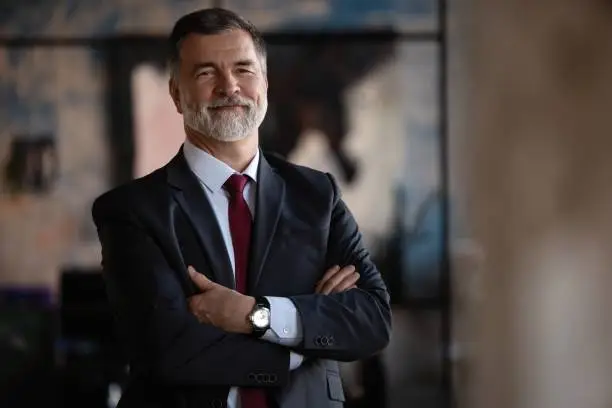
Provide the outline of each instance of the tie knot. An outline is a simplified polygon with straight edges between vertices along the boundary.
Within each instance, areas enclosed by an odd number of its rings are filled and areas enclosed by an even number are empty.
[[[224,184],[224,188],[233,196],[238,195],[242,193],[248,181],[248,176],[243,175],[235,173],[227,179],[227,180]]]

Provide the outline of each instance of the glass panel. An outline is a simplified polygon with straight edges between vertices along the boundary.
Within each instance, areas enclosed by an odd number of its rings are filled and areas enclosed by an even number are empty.
[[[357,40],[340,36],[330,37],[324,41],[310,41],[306,35],[298,44],[270,45],[269,57],[270,109],[261,131],[262,143],[266,149],[275,151],[295,162],[332,173],[343,190],[343,198],[356,218],[370,247],[382,247],[392,232],[395,221],[395,189],[404,165],[406,145],[402,114],[405,95],[398,91],[396,85],[404,69],[396,58],[397,44],[391,41]]]
[[[404,43],[398,48],[397,59],[404,69],[397,86],[405,96],[406,102],[403,106],[403,128],[407,138],[405,167],[397,199],[404,204],[397,206],[403,208],[401,233],[402,263],[402,298],[408,300],[434,300],[438,297],[441,260],[443,247],[442,224],[442,200],[443,193],[440,189],[441,151],[439,131],[439,107],[438,98],[439,74],[437,58],[438,47],[433,44]]]
[[[436,45],[336,36],[311,42],[305,34],[298,44],[270,44],[269,56],[270,105],[268,115],[261,129],[261,138],[264,148],[275,151],[295,162],[332,173],[342,187],[344,199],[358,221],[366,241],[390,285],[395,301],[435,299],[439,292],[438,286],[441,250],[440,183],[440,152],[438,128]]]

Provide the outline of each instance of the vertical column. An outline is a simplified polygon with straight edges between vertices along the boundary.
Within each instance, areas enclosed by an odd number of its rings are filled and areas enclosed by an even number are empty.
[[[471,328],[461,340],[470,346],[465,373],[466,383],[461,406],[480,408],[600,408],[612,405],[612,317],[612,127],[612,3],[592,0],[507,1],[473,0],[459,13],[458,32],[465,59],[459,74],[451,78],[451,84],[460,82],[459,94],[453,99],[463,118],[451,132],[453,189],[458,216],[466,227],[463,233],[477,244],[483,255],[479,275],[478,300],[458,298],[459,304],[468,306],[455,324]],[[455,281],[472,272],[473,263],[456,263]]]

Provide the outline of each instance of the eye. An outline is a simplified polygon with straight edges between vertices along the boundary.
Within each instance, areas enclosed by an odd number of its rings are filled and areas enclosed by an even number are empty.
[[[248,68],[238,68],[237,71],[238,73],[243,74],[252,74],[253,72],[253,70]]]
[[[210,71],[199,71],[198,73],[197,71],[196,77],[208,77],[212,75],[212,72]]]

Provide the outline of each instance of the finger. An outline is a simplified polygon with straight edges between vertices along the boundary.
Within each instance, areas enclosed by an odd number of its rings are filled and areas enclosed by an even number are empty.
[[[355,268],[352,264],[348,266],[343,268],[325,282],[324,283],[319,292],[323,294],[329,294],[333,289],[336,286],[347,277],[355,272]]]
[[[188,269],[189,274],[193,282],[202,290],[208,290],[214,288],[216,284],[208,279],[205,275],[198,272],[191,266],[189,266]]]
[[[320,280],[319,282],[324,282],[326,281],[339,271],[342,268],[338,265],[334,265],[328,269]]]
[[[195,296],[193,296],[187,299],[188,307],[189,311],[199,319],[198,312],[198,310]]]
[[[192,296],[187,299],[188,307],[189,309],[192,314],[196,315],[200,312],[199,299],[200,301],[199,296],[202,296],[200,295],[196,295]]]
[[[355,272],[355,268],[352,264],[341,269],[328,279],[324,282],[322,284],[319,289],[319,293],[327,294],[339,283],[345,278],[351,274]]]
[[[318,282],[315,288],[315,293],[319,293],[320,290],[328,279],[340,270],[340,266],[339,265],[335,265],[327,270],[323,277]]]
[[[199,306],[199,300],[204,295],[200,294],[201,295],[196,295],[192,296],[187,299],[188,307],[189,311],[193,314],[200,323],[210,324],[210,320],[207,315],[207,313],[203,310],[201,310],[201,306]]]
[[[349,265],[338,269],[334,274],[330,274],[327,280],[322,280],[317,293],[328,294],[336,285],[339,282],[346,276],[354,272],[355,269],[353,265]]]
[[[352,288],[356,286],[355,285],[359,279],[360,275],[356,272],[354,272],[354,273],[348,276],[336,285],[331,291],[331,293],[338,293],[343,292]]]

